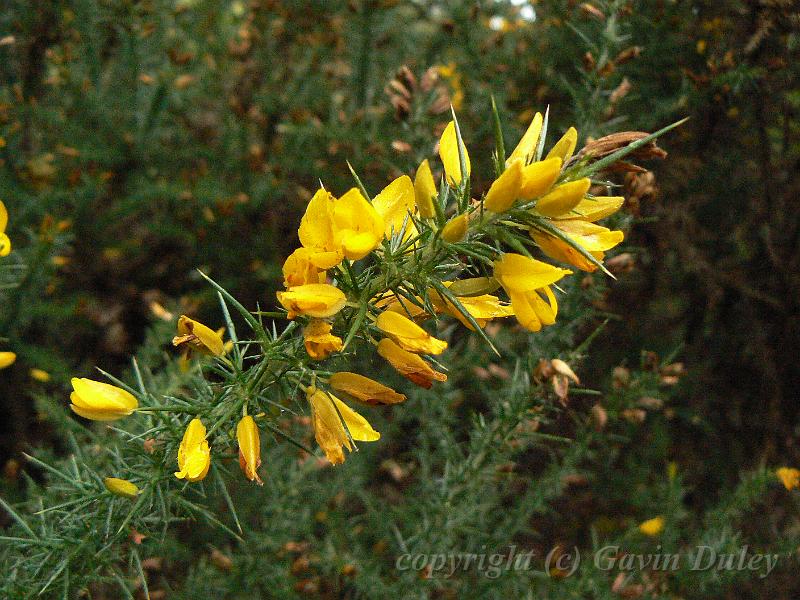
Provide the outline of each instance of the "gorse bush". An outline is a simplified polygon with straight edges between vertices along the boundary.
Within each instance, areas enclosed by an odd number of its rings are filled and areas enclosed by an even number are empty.
[[[783,3],[476,2],[65,1],[9,4],[0,11],[0,399],[3,409],[0,557],[2,598],[363,598],[795,598],[799,470],[792,467],[795,420],[780,399],[792,366],[768,368],[773,351],[792,335],[752,303],[791,314],[791,288],[791,169],[797,153],[792,63],[780,54],[796,45],[793,8]],[[769,399],[742,399],[760,380],[740,384],[714,365],[735,364],[737,352],[715,353],[744,337],[750,350],[746,371],[770,374]],[[727,394],[700,384],[728,378]],[[733,328],[719,314],[749,315]],[[757,189],[776,204],[764,212]]]

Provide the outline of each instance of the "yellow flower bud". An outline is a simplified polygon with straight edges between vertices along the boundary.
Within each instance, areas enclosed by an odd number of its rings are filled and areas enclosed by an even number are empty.
[[[0,353],[0,369],[6,368],[12,365],[16,360],[16,353],[8,351],[4,351]]]
[[[557,217],[568,213],[574,209],[581,201],[588,191],[591,184],[589,178],[584,178],[579,180],[561,184],[550,192],[538,200],[536,204],[536,211],[540,214],[549,217]]]
[[[437,191],[428,160],[424,159],[417,170],[414,181],[415,200],[417,209],[420,215],[425,218],[432,218],[436,216],[434,204],[434,199],[437,195]]]
[[[206,439],[207,431],[200,419],[195,418],[189,424],[185,432],[179,447],[177,461],[180,470],[173,474],[179,479],[184,479],[191,482],[196,482],[206,478],[210,465],[210,448]]]
[[[524,167],[522,171],[522,181],[520,191],[520,197],[526,200],[530,200],[548,192],[559,176],[562,164],[560,158],[552,158],[545,160],[530,164]]]
[[[448,346],[447,342],[433,337],[418,325],[401,314],[393,311],[383,311],[377,318],[375,323],[377,327],[391,338],[403,349],[411,352],[436,355],[441,354]]]
[[[658,516],[641,523],[638,528],[640,532],[647,536],[654,537],[659,535],[663,531],[665,524],[665,520],[663,516]]]
[[[431,388],[433,380],[442,382],[448,380],[446,375],[431,368],[429,364],[417,355],[403,349],[390,339],[386,338],[379,342],[377,349],[378,354],[386,360],[402,375],[417,385],[427,389]]]
[[[329,384],[335,391],[341,394],[347,399],[359,401],[370,405],[385,404],[396,404],[405,401],[406,396],[396,392],[387,386],[368,378],[355,373],[347,372],[337,372],[330,377]]]
[[[464,239],[467,233],[469,224],[469,216],[465,213],[452,218],[444,227],[441,234],[444,240],[450,243],[457,243]]]
[[[501,213],[507,211],[519,197],[523,180],[523,166],[522,161],[514,161],[510,165],[491,186],[484,200],[484,205],[487,210],[497,213]]]
[[[246,415],[238,423],[236,432],[237,440],[239,447],[239,463],[243,472],[248,479],[262,485],[264,485],[257,471],[261,463],[261,456],[260,438],[257,426],[252,416]]]
[[[224,355],[224,344],[221,335],[203,324],[182,314],[178,321],[177,328],[178,335],[173,338],[172,342],[174,346],[178,347],[182,346],[208,354],[219,356]]]
[[[304,342],[306,350],[311,358],[315,360],[323,360],[329,357],[332,353],[341,351],[343,346],[342,339],[335,335],[331,334],[332,326],[328,323],[319,319],[314,319],[303,329]]]
[[[528,163],[536,151],[543,126],[543,115],[537,112],[534,116],[528,128],[518,144],[506,161],[506,166],[510,166],[514,161],[519,161],[524,165]]]
[[[561,138],[553,147],[547,155],[546,158],[559,157],[565,165],[570,160],[577,144],[577,131],[574,127],[570,127]]]
[[[333,395],[310,386],[306,391],[312,414],[312,419],[316,440],[332,464],[340,464],[344,462],[343,446],[352,452],[351,439],[355,441],[374,441],[380,439],[380,434],[372,428],[365,418],[353,410]]]
[[[455,124],[452,120],[445,129],[440,139],[439,146],[439,155],[443,164],[448,184],[455,187],[459,186],[462,180],[459,151],[459,146],[455,128]],[[466,176],[469,177],[471,170],[469,155],[465,146],[461,146],[464,157]]]
[[[104,478],[104,484],[107,490],[113,494],[122,497],[130,499],[135,499],[140,492],[139,488],[134,484],[128,480],[111,477]]]
[[[343,308],[346,302],[346,297],[342,291],[330,284],[307,284],[294,287],[284,292],[277,292],[277,298],[288,312],[288,318],[293,319],[298,315],[305,315],[318,318],[325,318],[333,316]]]
[[[74,378],[70,381],[74,389],[70,397],[72,411],[85,418],[100,421],[112,421],[132,414],[138,407],[138,401],[135,396],[120,388],[109,384],[84,378]]]

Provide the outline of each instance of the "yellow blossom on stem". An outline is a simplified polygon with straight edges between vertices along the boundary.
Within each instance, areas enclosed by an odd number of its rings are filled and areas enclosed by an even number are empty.
[[[429,389],[434,381],[442,382],[448,380],[446,375],[433,369],[427,362],[417,355],[402,348],[389,338],[385,338],[378,343],[377,353],[386,360],[402,375],[417,385],[424,388]]]
[[[196,418],[189,423],[179,447],[177,459],[179,470],[173,474],[179,479],[184,479],[190,482],[196,482],[206,478],[210,465],[210,448],[206,438],[207,430],[200,419]]]
[[[342,351],[343,343],[341,338],[331,333],[332,325],[320,319],[314,319],[303,329],[304,342],[306,350],[311,358],[315,360],[323,360],[329,357],[332,353]]]
[[[582,220],[588,222],[595,222],[615,213],[621,208],[624,203],[624,197],[604,196],[596,196],[591,198],[587,197],[583,199],[568,213],[562,214],[555,218],[558,220]]]
[[[624,238],[623,232],[616,230],[612,231],[605,227],[585,221],[577,220],[557,220],[552,223],[575,243],[581,247],[598,261],[602,261],[604,257],[604,252],[618,245]],[[545,254],[551,258],[570,264],[582,270],[589,272],[595,271],[598,267],[574,247],[565,241],[547,232],[532,227],[530,232],[533,239]]]
[[[506,161],[506,166],[510,166],[514,161],[521,161],[524,166],[532,159],[537,147],[543,126],[543,117],[541,113],[537,112],[534,116],[528,128],[518,144]]]
[[[555,144],[547,154],[546,158],[559,157],[565,165],[570,160],[577,144],[577,131],[574,127],[570,127],[564,134],[560,140]]]
[[[11,242],[5,232],[8,220],[8,215],[7,210],[3,202],[0,200],[0,257],[6,257],[11,251],[12,247]]]
[[[71,403],[70,407],[73,412],[87,419],[99,421],[109,421],[116,420],[131,414],[138,408],[138,401],[135,396],[125,390],[113,385],[84,378],[72,378],[71,383],[74,389],[70,397]]]
[[[523,182],[523,166],[522,161],[513,161],[510,165],[491,186],[484,200],[484,205],[487,210],[497,213],[501,213],[507,211],[520,196],[521,187]]]
[[[583,179],[561,184],[539,199],[536,204],[536,211],[540,214],[549,217],[555,217],[569,212],[579,204],[588,191],[591,183],[588,177]]]
[[[432,218],[436,216],[434,204],[434,199],[437,195],[437,191],[428,160],[424,159],[416,172],[414,183],[415,201],[417,209],[421,217],[426,218]]]
[[[380,434],[372,428],[365,418],[350,408],[344,403],[333,395],[313,387],[307,387],[306,394],[312,410],[312,419],[316,440],[328,459],[333,465],[344,463],[344,456],[343,447],[352,452],[353,447],[350,441],[375,441],[380,438]]]
[[[4,369],[12,365],[16,360],[17,355],[13,352],[8,351],[0,352],[0,369]]]
[[[414,185],[408,175],[402,175],[391,182],[377,195],[373,198],[372,205],[377,213],[383,219],[385,228],[385,237],[390,238],[405,228],[404,239],[417,235],[416,228],[411,220],[410,216],[414,214],[416,207],[416,193]]]
[[[800,487],[800,469],[785,467],[781,467],[776,470],[776,475],[781,481],[784,486],[787,490],[791,490]]]
[[[287,257],[282,269],[284,280],[284,286],[288,289],[299,285],[303,285],[313,283],[325,283],[326,279],[326,272],[318,268],[311,260],[314,251],[304,247],[300,247]]]
[[[568,270],[559,268],[519,254],[505,253],[494,264],[494,276],[503,287],[507,293],[518,292],[522,293],[545,287],[558,281],[564,276],[572,273]]]
[[[320,269],[330,268],[340,263],[343,259],[360,260],[379,245],[384,235],[384,219],[355,187],[338,199],[321,187],[312,198],[302,219],[298,234],[302,245],[310,251],[305,258]]]
[[[358,374],[350,372],[337,372],[330,377],[329,384],[333,389],[347,399],[358,401],[371,405],[386,404],[395,404],[405,401],[406,396],[378,382]]]
[[[346,302],[346,297],[342,291],[330,284],[307,284],[294,287],[284,292],[277,292],[277,297],[279,301],[288,312],[288,318],[293,319],[298,315],[305,315],[318,318],[325,318],[333,316],[343,308]]]
[[[347,259],[356,260],[363,258],[380,244],[384,236],[385,223],[383,218],[373,206],[366,200],[358,189],[353,188],[333,203],[334,239],[336,247],[340,248],[342,253]]]
[[[343,252],[336,242],[334,232],[333,209],[333,197],[325,188],[320,188],[311,199],[302,218],[298,233],[302,246],[310,250],[307,259],[320,269],[328,269],[337,265],[343,260]]]
[[[458,140],[455,128],[455,124],[452,120],[446,127],[440,139],[439,146],[439,152],[440,158],[443,164],[448,184],[456,187],[461,184],[462,177],[458,144]],[[462,145],[462,150],[464,157],[466,176],[470,177],[471,167],[470,160],[466,147]]]
[[[459,296],[458,299],[462,306],[473,318],[482,329],[492,319],[514,316],[514,309],[506,302],[501,301],[498,297],[490,294],[484,294],[475,296]],[[437,292],[431,292],[431,299],[436,309],[457,319],[470,330],[474,330],[473,326],[455,305],[448,299],[443,297]]]
[[[396,342],[402,348],[410,352],[437,355],[442,353],[448,346],[447,342],[434,337],[429,334],[421,327],[398,312],[390,311],[383,311],[377,318],[375,323],[378,328]]]
[[[238,422],[236,433],[237,441],[239,448],[239,463],[243,472],[248,479],[262,485],[264,485],[257,471],[261,464],[261,456],[260,438],[257,426],[252,416],[246,415]]]
[[[554,324],[557,313],[557,302],[549,286],[572,272],[517,254],[507,253],[494,263],[494,276],[509,295],[514,313],[519,323],[528,330],[537,332],[544,326]]]
[[[172,342],[174,346],[179,347],[185,346],[186,348],[198,351],[202,353],[218,356],[222,356],[225,350],[223,341],[221,335],[200,322],[194,320],[185,315],[181,315],[177,324],[177,331],[178,335],[173,338]]]
[[[139,488],[133,483],[127,480],[113,477],[106,477],[103,481],[107,490],[113,494],[118,496],[130,499],[135,499],[140,492]]]
[[[441,235],[444,240],[450,243],[457,243],[463,240],[466,236],[469,224],[469,216],[465,213],[453,217],[442,229]]]
[[[641,523],[638,527],[639,531],[645,535],[652,537],[658,536],[663,531],[665,524],[665,520],[663,516],[658,516]]]
[[[561,171],[562,161],[558,158],[551,158],[549,159],[532,163],[526,166],[522,170],[522,178],[520,190],[520,197],[525,200],[530,200],[540,196],[548,192],[556,181]]]

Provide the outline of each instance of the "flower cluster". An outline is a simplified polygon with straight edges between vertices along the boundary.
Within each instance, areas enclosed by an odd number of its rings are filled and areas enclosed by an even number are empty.
[[[211,434],[224,445],[238,444],[239,464],[247,479],[260,484],[261,446],[259,428],[281,435],[280,426],[268,416],[265,397],[304,391],[315,439],[331,464],[342,463],[358,442],[377,441],[381,434],[351,405],[394,405],[404,402],[407,396],[360,373],[332,368],[346,362],[352,348],[371,348],[402,376],[425,389],[448,378],[436,361],[449,346],[437,323],[451,318],[492,344],[484,329],[489,321],[513,316],[523,328],[535,332],[555,322],[558,313],[557,284],[575,268],[589,272],[603,268],[604,253],[620,243],[624,235],[596,223],[621,208],[624,198],[593,193],[610,185],[590,177],[665,131],[645,137],[598,160],[585,149],[576,154],[578,134],[572,127],[544,154],[547,118],[538,112],[508,158],[495,110],[496,140],[494,180],[480,199],[472,198],[471,160],[454,114],[437,144],[442,174],[438,186],[431,163],[424,159],[413,177],[401,175],[372,197],[354,172],[356,186],[339,196],[322,186],[311,198],[298,229],[300,245],[282,264],[284,289],[276,296],[285,313],[251,313],[213,281],[225,306],[233,305],[252,328],[254,339],[223,341],[222,334],[184,315],[179,318],[173,345],[182,349],[185,365],[194,356],[215,370],[217,381],[208,388],[220,390],[213,403],[175,406],[138,406],[148,395],[87,379],[73,379],[72,410],[83,417],[100,421],[116,420],[140,410],[184,425],[184,435],[177,449],[177,478],[191,483],[205,479],[211,465]],[[135,484],[110,477],[105,486],[114,494],[134,498],[139,492]],[[263,327],[261,315],[283,316],[291,322],[280,332]],[[192,415],[189,423],[169,412]],[[255,343],[259,352],[248,351]]]

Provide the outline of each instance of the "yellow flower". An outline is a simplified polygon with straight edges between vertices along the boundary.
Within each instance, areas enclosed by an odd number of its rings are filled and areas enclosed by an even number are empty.
[[[402,175],[390,183],[377,195],[373,198],[372,207],[383,220],[385,228],[385,237],[390,238],[405,228],[404,240],[417,235],[416,229],[410,217],[414,212],[416,207],[416,194],[414,185],[408,175]]]
[[[781,467],[776,470],[776,474],[787,490],[791,490],[800,487],[800,470],[795,468]]]
[[[541,113],[537,112],[534,116],[528,128],[518,144],[506,161],[506,167],[510,166],[514,161],[521,161],[523,166],[528,164],[532,160],[537,148],[543,124],[543,117]]]
[[[343,308],[346,302],[346,298],[343,292],[334,286],[320,283],[321,284],[307,284],[294,287],[284,292],[277,292],[278,301],[288,310],[288,319],[293,319],[298,315],[305,315],[318,318],[325,318],[333,316]]]
[[[584,198],[568,213],[563,214],[556,217],[557,220],[582,220],[588,222],[595,222],[613,214],[619,210],[624,203],[624,197],[602,196],[597,196],[590,198]]]
[[[135,396],[120,388],[109,384],[84,378],[72,378],[71,383],[74,389],[70,397],[71,403],[70,408],[77,414],[87,419],[101,421],[112,421],[132,414],[138,407],[138,402]]]
[[[6,368],[12,365],[16,360],[16,353],[8,351],[4,351],[0,353],[0,369]]]
[[[350,408],[344,403],[333,395],[313,387],[306,388],[307,398],[311,406],[312,418],[316,440],[332,464],[340,464],[344,462],[343,446],[352,451],[351,439],[355,441],[374,441],[380,439],[380,434],[372,428],[365,418]]]
[[[424,159],[417,170],[414,181],[415,203],[420,216],[426,218],[431,218],[435,217],[436,213],[434,205],[434,199],[437,195],[437,191],[428,160]]]
[[[548,192],[555,182],[560,174],[562,163],[561,159],[557,158],[550,158],[545,160],[529,164],[522,169],[522,178],[519,196],[526,201],[540,196]]]
[[[49,373],[41,369],[36,368],[32,368],[29,372],[31,378],[42,383],[46,383],[50,381],[51,377]]]
[[[591,184],[589,178],[583,178],[583,179],[561,184],[539,199],[536,204],[536,211],[540,214],[549,217],[555,217],[569,212],[575,208],[583,199]]]
[[[378,246],[383,238],[384,226],[383,218],[355,187],[338,199],[321,187],[312,198],[301,221],[298,233],[302,245],[311,251],[306,258],[319,269],[330,268],[340,263],[345,257],[351,260],[359,260]]]
[[[469,224],[469,218],[468,214],[464,213],[454,217],[446,224],[442,230],[441,235],[444,240],[450,243],[457,243],[463,240],[466,236]]]
[[[8,220],[8,215],[7,210],[3,202],[0,200],[0,257],[7,256],[11,251],[11,241],[5,233]]]
[[[645,535],[652,537],[658,536],[663,531],[665,523],[665,519],[662,516],[658,516],[641,523],[638,527],[639,531]]]
[[[445,129],[440,139],[439,146],[439,152],[440,158],[443,164],[448,184],[455,187],[459,186],[462,180],[462,176],[459,155],[458,140],[455,129],[455,125],[452,120]],[[470,177],[471,167],[469,156],[466,147],[462,146],[466,171],[466,176]]]
[[[173,474],[179,479],[184,479],[191,482],[196,482],[206,478],[210,465],[210,448],[206,439],[207,431],[200,419],[196,418],[189,423],[179,447],[178,454],[178,464],[179,470]]]
[[[482,329],[492,319],[514,316],[514,309],[507,303],[502,301],[496,296],[489,294],[473,296],[456,296],[463,307],[473,318]],[[437,292],[432,292],[430,298],[437,309],[454,317],[470,330],[474,330],[473,326],[451,301],[443,297]]]
[[[326,279],[326,272],[318,268],[310,259],[314,252],[304,247],[299,247],[292,254],[288,256],[283,266],[284,286],[288,289],[299,285],[303,285],[313,283],[325,283]]]
[[[178,335],[174,337],[172,341],[173,345],[177,347],[184,346],[187,348],[199,351],[205,354],[220,356],[224,355],[224,344],[221,335],[203,324],[184,315],[181,315],[177,324],[177,331]]]
[[[376,381],[352,372],[337,372],[330,377],[329,384],[335,391],[341,394],[347,399],[358,401],[371,405],[386,404],[396,404],[404,401],[407,397]]]
[[[612,231],[602,226],[585,221],[577,220],[557,220],[552,223],[576,243],[582,247],[599,261],[603,260],[605,251],[617,246],[624,238],[623,232],[616,230]],[[566,242],[546,232],[532,228],[530,232],[533,239],[545,254],[551,258],[570,264],[584,271],[591,272],[596,270],[597,266],[589,260],[575,248]]]
[[[546,158],[551,158],[556,157],[560,158],[563,164],[566,164],[571,158],[577,143],[577,131],[574,127],[570,127],[556,144],[552,148],[547,155]]]
[[[503,287],[509,296],[514,314],[521,325],[531,331],[539,331],[543,326],[554,324],[557,313],[557,302],[549,286],[572,272],[517,254],[507,253],[494,263],[494,276]]]
[[[520,196],[520,192],[523,180],[523,166],[522,161],[513,161],[510,165],[491,186],[484,200],[484,205],[486,209],[493,212],[500,213],[507,211]]]
[[[127,480],[112,477],[104,478],[104,484],[107,490],[113,494],[122,497],[130,499],[135,499],[140,492],[139,488],[133,483]]]
[[[377,346],[377,353],[386,360],[402,375],[417,385],[427,389],[431,388],[433,380],[442,382],[448,380],[446,375],[431,368],[429,364],[417,355],[403,349],[390,339],[384,337]]]
[[[334,237],[336,247],[340,248],[345,257],[351,260],[358,260],[365,257],[380,244],[384,236],[385,223],[383,218],[376,209],[363,196],[359,190],[353,188],[338,199],[334,199],[333,205]]]
[[[552,266],[546,263],[514,253],[505,253],[494,264],[494,276],[508,293],[526,293],[547,286],[556,282],[566,275],[571,275],[571,271]]]
[[[311,199],[301,220],[298,235],[302,245],[311,251],[307,259],[320,269],[326,269],[334,267],[342,261],[343,255],[341,248],[337,246],[334,233],[333,210],[333,197],[325,188],[320,188]]]
[[[390,311],[383,311],[377,318],[375,323],[377,327],[396,342],[403,349],[411,352],[435,355],[441,354],[448,346],[447,342],[431,336],[422,328],[398,312]]]
[[[315,360],[323,360],[329,357],[332,353],[341,351],[343,346],[342,339],[335,335],[331,334],[332,326],[325,321],[318,319],[313,319],[303,330],[304,341],[306,350],[310,357]]]
[[[238,423],[236,432],[239,449],[239,463],[243,472],[248,479],[262,485],[263,483],[257,472],[261,464],[261,452],[259,432],[254,420],[251,415],[246,415]]]

